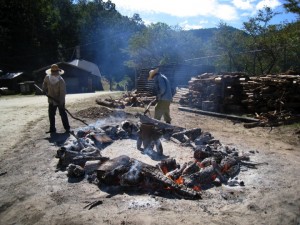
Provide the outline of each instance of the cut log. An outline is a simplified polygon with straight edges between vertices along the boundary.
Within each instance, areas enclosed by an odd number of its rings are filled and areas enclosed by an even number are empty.
[[[191,141],[193,141],[198,137],[201,135],[201,129],[199,128],[193,128],[195,129],[186,130],[179,132],[173,133],[172,137],[180,141],[180,142],[184,142],[187,141],[187,138],[184,137],[185,134]]]
[[[115,103],[113,102],[108,101],[100,99],[96,99],[96,103],[99,105],[106,106],[106,107],[115,108]]]

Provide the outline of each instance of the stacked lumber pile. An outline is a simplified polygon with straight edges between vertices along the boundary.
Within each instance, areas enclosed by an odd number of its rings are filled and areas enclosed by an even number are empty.
[[[243,87],[243,94],[244,98],[241,103],[243,104],[249,113],[262,112],[289,110],[293,111],[298,112],[300,111],[300,75],[269,75],[261,77],[252,77],[246,82],[240,82]]]
[[[230,113],[256,113],[267,112],[276,110],[278,111],[287,110],[295,112],[300,112],[300,75],[269,75],[261,77],[249,77],[242,73],[211,74],[205,73],[192,78],[189,82],[189,92],[182,95],[179,103],[186,106],[198,108],[202,110],[207,111]]]
[[[210,73],[205,73],[192,78],[189,82],[189,93],[183,95],[179,102],[180,104],[198,108],[207,111],[219,112],[240,111],[241,109],[241,91],[242,87],[240,83],[240,79],[246,80],[246,76],[242,73],[236,73],[224,74],[218,75]]]

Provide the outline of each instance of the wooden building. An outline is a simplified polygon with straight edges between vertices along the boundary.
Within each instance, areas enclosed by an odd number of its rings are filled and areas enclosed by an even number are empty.
[[[21,88],[20,84],[23,84],[23,82],[27,81],[30,79],[28,75],[29,74],[27,74],[23,72],[10,72],[12,73],[7,73],[5,74],[0,76],[0,87],[3,88],[7,88],[7,93],[14,94],[19,93],[21,92]]]
[[[212,66],[203,65],[201,66],[196,66],[177,64],[170,64],[172,65],[167,65],[159,66],[159,72],[165,75],[169,80],[173,89],[176,89],[176,87],[187,86],[189,81],[193,76],[206,72],[214,72],[215,68]],[[154,84],[154,80],[149,80],[148,82],[149,71],[152,69],[157,68],[155,67],[151,68],[145,68],[138,71],[138,75],[136,79],[136,88],[138,93],[141,93],[147,95],[155,95]]]
[[[68,94],[73,93],[85,93],[98,91],[102,91],[103,87],[101,81],[101,76],[96,75],[94,74],[90,71],[86,69],[70,63],[64,62],[57,62],[59,63],[55,63],[63,70],[64,70],[64,74],[62,76],[65,81],[66,85],[67,92]],[[35,79],[35,83],[41,87],[43,82],[44,78],[46,75],[45,71],[50,68],[51,64],[47,66],[39,69],[33,72]]]

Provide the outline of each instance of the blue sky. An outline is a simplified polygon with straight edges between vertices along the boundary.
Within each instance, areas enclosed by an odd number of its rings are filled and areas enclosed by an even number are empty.
[[[186,30],[191,29],[210,28],[217,27],[220,22],[224,22],[229,25],[242,30],[243,22],[248,21],[249,17],[255,16],[258,10],[266,6],[270,7],[275,12],[282,13],[274,18],[270,23],[279,23],[284,21],[291,22],[296,20],[296,14],[286,13],[282,5],[283,5],[284,0],[110,0],[116,4],[116,8],[122,15],[132,17],[133,13],[138,13],[145,23],[146,25],[152,23],[163,22],[171,26],[179,26]]]

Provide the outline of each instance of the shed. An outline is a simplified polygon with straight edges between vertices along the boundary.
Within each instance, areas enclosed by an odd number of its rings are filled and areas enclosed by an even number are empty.
[[[180,64],[169,64],[171,65],[167,65],[159,66],[159,71],[167,77],[171,83],[172,89],[176,89],[176,87],[187,86],[190,79],[192,77],[199,74],[206,72],[214,72],[215,68],[212,66],[203,65],[201,66],[195,66]],[[155,95],[154,84],[153,80],[148,81],[149,72],[152,68],[153,69],[158,67],[153,67],[151,68],[144,68],[138,71],[138,76],[136,80],[136,88],[138,93],[141,93],[147,95]]]
[[[24,72],[9,72],[11,73],[7,73],[1,76],[0,77],[0,87],[4,87],[8,88],[8,90],[12,93],[19,93],[20,91],[20,87],[19,83],[23,82],[28,80],[28,78]]]
[[[59,63],[55,63],[62,69],[66,72],[61,76],[64,78],[66,85],[67,93],[85,93],[98,91],[102,91],[103,87],[101,81],[101,77],[98,76],[91,73],[91,71],[82,68],[77,66],[70,63],[62,62],[57,62]],[[46,75],[45,71],[50,68],[50,64],[49,66],[44,67],[37,70],[33,72],[34,74],[36,83],[40,86],[42,86],[43,80]]]

